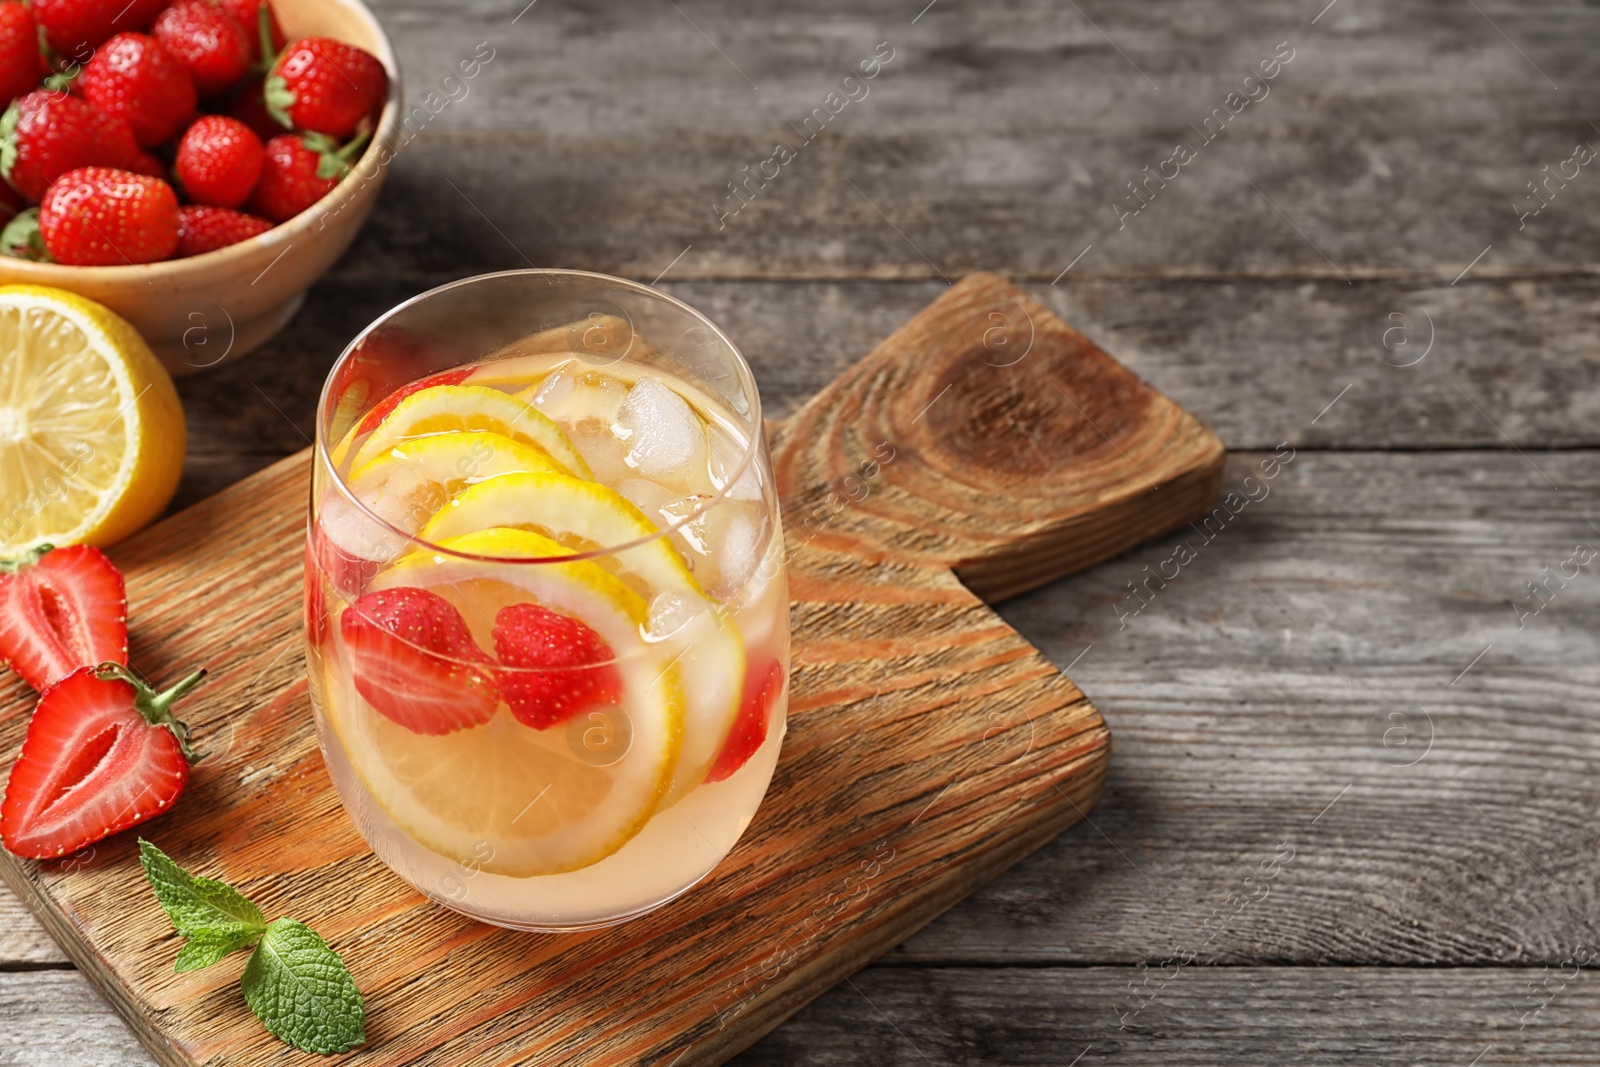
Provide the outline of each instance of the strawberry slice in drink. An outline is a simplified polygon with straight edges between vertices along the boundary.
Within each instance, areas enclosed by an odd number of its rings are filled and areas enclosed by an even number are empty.
[[[164,812],[173,804],[187,783],[190,764],[198,758],[187,746],[187,727],[172,715],[171,704],[201,681],[205,671],[196,671],[165,692],[157,693],[121,664],[109,663],[79,668],[46,690],[33,713],[21,753],[12,769],[0,809],[0,839],[14,855],[36,859],[57,858]]]
[[[568,721],[581,712],[597,706],[618,703],[622,697],[622,678],[614,665],[612,648],[593,629],[579,620],[530,602],[505,606],[496,613],[493,634],[498,660],[504,669],[496,672],[500,690],[514,716],[525,725],[542,730]]]
[[[739,713],[716,759],[704,780],[708,784],[723,781],[740,769],[765,741],[771,712],[785,684],[784,667],[775,659],[770,659],[759,669],[752,669],[747,673]]]
[[[109,661],[128,664],[127,608],[123,578],[101,550],[84,544],[57,549],[43,544],[20,559],[0,562],[0,655],[33,688],[41,692],[76,669]]]
[[[417,734],[442,735],[483,724],[493,716],[500,698],[489,669],[493,662],[475,643],[459,611],[439,594],[416,587],[397,587],[367,594],[342,612],[340,623],[355,689],[374,709],[397,724]]]

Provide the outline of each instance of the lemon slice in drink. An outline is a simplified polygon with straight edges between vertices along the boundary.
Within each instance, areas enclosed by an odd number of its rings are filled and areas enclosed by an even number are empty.
[[[512,527],[535,530],[576,551],[613,547],[648,538],[644,543],[599,557],[617,568],[624,579],[655,606],[651,626],[654,643],[677,663],[685,684],[688,719],[683,751],[668,799],[675,802],[704,779],[738,713],[746,666],[744,641],[732,621],[704,593],[673,546],[637,507],[606,485],[550,473],[513,473],[487,479],[458,493],[422,530],[421,538],[434,544],[480,529]]]
[[[485,431],[462,431],[430,435],[401,442],[355,472],[348,481],[352,494],[385,520],[409,534],[415,534],[460,490],[492,477],[517,472],[558,473],[562,468],[543,451],[504,435]]]
[[[668,789],[683,735],[681,684],[677,668],[639,636],[646,610],[643,600],[603,569],[586,561],[495,564],[418,551],[374,579],[371,590],[411,585],[431,590],[456,604],[480,645],[491,649],[493,619],[500,607],[531,601],[579,619],[598,633],[612,649],[623,684],[622,701],[569,726],[535,730],[518,721],[502,706],[486,724],[439,737],[417,734],[388,720],[356,698],[332,702],[330,719],[359,778],[386,813],[419,843],[448,858],[491,854],[481,869],[514,877],[554,874],[589,866],[619,849],[645,825]],[[568,550],[536,534],[513,529],[489,529],[448,541],[439,547],[474,555],[531,559],[565,555]],[[592,729],[612,730],[619,752],[598,760],[576,740]]]
[[[441,385],[423,389],[404,398],[358,449],[351,468],[360,469],[405,440],[451,431],[489,431],[540,449],[567,472],[582,478],[592,477],[588,465],[562,429],[545,414],[499,389],[469,385]]]
[[[183,413],[169,376],[134,328],[104,306],[60,290],[30,285],[0,286],[0,502],[0,556],[9,556],[40,542],[111,544],[158,517],[172,495],[182,470],[186,439]]]

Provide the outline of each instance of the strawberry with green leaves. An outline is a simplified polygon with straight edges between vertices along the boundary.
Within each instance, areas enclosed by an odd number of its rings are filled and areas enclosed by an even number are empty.
[[[284,222],[308,208],[334,189],[350,171],[350,161],[365,145],[366,135],[359,136],[342,148],[321,133],[279,135],[265,144],[265,159],[261,174],[248,204],[249,211],[277,222]]]
[[[175,258],[187,257],[221,249],[259,235],[273,228],[273,222],[237,210],[203,205],[186,205],[179,208],[179,238]]]
[[[30,9],[18,0],[4,0],[0,5],[0,98],[7,102],[34,90],[49,70],[40,47],[37,27]]]
[[[39,228],[46,251],[58,263],[83,266],[152,263],[171,257],[178,244],[178,200],[170,185],[159,179],[115,169],[89,166],[63,174],[47,191],[39,210]]]
[[[152,165],[159,169],[161,163],[141,151],[125,121],[106,114],[78,97],[41,90],[29,93],[11,104],[0,118],[0,175],[29,201],[39,202],[52,183],[65,172],[88,166],[109,166],[141,172]]]
[[[345,1052],[366,1041],[363,998],[342,958],[310,926],[285,916],[268,923],[259,907],[227,883],[189,874],[151,842],[140,839],[140,861],[147,880],[175,929],[186,939],[173,967],[178,974],[212,966],[236,950],[254,947],[242,975],[242,989],[248,1006],[274,1036],[306,1052],[326,1055]]]
[[[190,764],[199,758],[187,745],[188,728],[172,714],[172,705],[202,680],[205,671],[195,672],[164,692],[156,692],[120,663],[81,667],[46,689],[32,715],[20,754],[12,767],[0,811],[0,840],[11,854],[32,859],[55,859],[161,814],[172,806],[188,781]]]
[[[120,33],[106,41],[85,65],[75,84],[87,100],[102,111],[127,122],[141,148],[157,145],[171,138],[194,114],[197,104],[196,86],[187,69],[156,39],[141,33]]]
[[[150,33],[189,72],[200,97],[210,97],[219,95],[242,81],[249,72],[252,60],[251,33],[225,10],[206,0],[178,0],[156,17]]]
[[[58,548],[42,544],[20,558],[0,563],[0,656],[31,687],[41,692],[78,668],[112,661],[126,666],[128,660],[127,605],[122,574],[98,548],[82,545]]]
[[[196,203],[218,207],[237,208],[248,200],[261,173],[265,157],[262,141],[242,121],[225,116],[209,115],[196,120],[185,132],[179,143],[174,164],[174,173],[185,194]]]
[[[388,76],[380,61],[360,48],[325,37],[309,37],[291,43],[278,55],[263,86],[268,109],[284,127],[317,132],[340,141],[354,133],[363,120],[377,112],[387,95]]]

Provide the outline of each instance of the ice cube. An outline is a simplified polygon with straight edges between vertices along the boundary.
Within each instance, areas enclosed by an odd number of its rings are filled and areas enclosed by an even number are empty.
[[[758,562],[763,539],[765,524],[752,509],[741,507],[727,512],[722,530],[711,537],[711,551],[718,573],[717,586],[720,594],[727,596],[742,588],[750,579]]]
[[[758,465],[753,456],[750,463],[729,486],[729,480],[743,458],[746,445],[734,439],[729,435],[713,430],[711,434],[710,473],[714,484],[719,490],[727,485],[727,495],[734,500],[757,501],[762,500],[761,485]]]
[[[342,496],[331,492],[322,502],[317,523],[318,561],[341,592],[353,596],[384,566],[398,558],[405,550],[407,542],[360,511]]]
[[[618,493],[637,507],[654,523],[663,524],[667,520],[663,510],[674,500],[675,495],[655,482],[638,478],[628,478],[616,483],[615,488]]]
[[[532,405],[547,416],[554,417],[572,395],[576,387],[575,377],[566,367],[549,375],[541,384],[532,399]]]
[[[644,633],[645,639],[651,641],[664,641],[682,632],[689,623],[710,607],[703,597],[692,596],[682,592],[668,590],[658,593],[650,601]]]
[[[646,476],[657,477],[675,473],[688,474],[696,468],[705,469],[706,432],[704,423],[683,398],[654,378],[641,377],[629,392],[617,415],[617,425],[629,446],[626,463]]]

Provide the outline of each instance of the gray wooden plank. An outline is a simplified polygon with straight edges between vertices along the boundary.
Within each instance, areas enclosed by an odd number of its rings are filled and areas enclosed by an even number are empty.
[[[0,971],[26,967],[59,966],[67,964],[67,957],[8,888],[0,887]]]
[[[1297,447],[1430,449],[1536,447],[1593,447],[1600,440],[1600,280],[1579,279],[1425,286],[1406,281],[1379,281],[1348,287],[1339,282],[1070,281],[1030,284],[1030,292],[1211,426],[1231,449],[1272,448],[1285,439]],[[179,381],[191,433],[189,462],[176,506],[191,504],[308,443],[321,381],[344,345],[380,313],[437,280],[327,281],[315,287],[303,313],[271,345],[236,362]],[[770,416],[790,412],[943,290],[943,282],[665,282],[660,287],[700,308],[726,328],[751,360]],[[1310,419],[1337,396],[1339,403],[1314,423]]]
[[[988,268],[1048,281],[1093,244],[1075,270],[1092,275],[1359,277],[1413,271],[1446,283],[1492,244],[1475,275],[1593,268],[1600,186],[1583,166],[1537,217],[1518,219],[1527,188],[1595,136],[1586,107],[1600,78],[1587,57],[1595,26],[1587,8],[1551,0],[1491,12],[1446,0],[1406,5],[1337,5],[1312,25],[1321,4],[1292,0],[1131,5],[941,0],[913,24],[919,2],[827,0],[776,10],[743,2],[538,4],[512,23],[521,5],[484,0],[449,6],[392,0],[375,5],[396,40],[411,101],[437,107],[394,163],[379,211],[339,274],[377,278],[534,264],[578,266],[651,279],[692,243],[673,277],[938,278]],[[895,58],[808,143],[793,131],[881,41]],[[731,182],[760,167],[782,138],[797,154],[735,218],[718,220]],[[1152,180],[1149,207],[1124,220],[1114,206],[1185,141],[1197,154],[1164,188]],[[1235,118],[1227,103],[1257,64],[1292,49],[1294,57]],[[468,83],[443,81],[482,44],[495,55]],[[1230,121],[1208,144],[1195,131],[1214,108]]]
[[[1597,1041],[1594,986],[1588,970],[1519,968],[1437,969],[1181,967],[1171,963],[1165,968],[1007,969],[872,967],[830,991],[731,1063],[797,1067],[1027,1064],[1052,1065],[1103,1063],[1232,1067],[1240,1063],[1315,1064],[1405,1063],[1425,1067],[1592,1064]],[[0,1062],[20,1067],[150,1067],[152,1060],[80,974],[73,972],[0,973]]]

